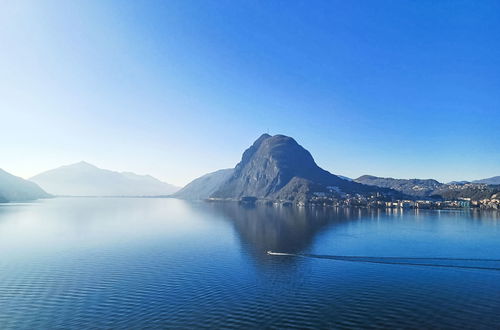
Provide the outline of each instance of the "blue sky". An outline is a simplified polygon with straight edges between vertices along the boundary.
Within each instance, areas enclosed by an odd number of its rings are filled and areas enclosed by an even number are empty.
[[[405,178],[435,178],[442,181],[483,178],[500,174],[500,38],[500,2],[496,1],[67,1],[27,1],[3,0],[0,13],[0,167],[16,175],[27,177],[58,166],[84,160],[104,168],[150,174],[170,183],[181,185],[206,172],[234,166],[245,148],[264,132],[290,135],[311,152],[319,165],[334,173],[354,177],[367,174]]]

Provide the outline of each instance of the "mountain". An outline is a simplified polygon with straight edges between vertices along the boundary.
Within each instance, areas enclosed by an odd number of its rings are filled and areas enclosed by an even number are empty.
[[[214,192],[218,190],[221,185],[232,175],[234,169],[223,169],[202,176],[194,180],[188,184],[183,188],[171,196],[174,197],[183,199],[200,200],[206,199],[211,196]]]
[[[500,192],[500,185],[496,185],[483,183],[473,183],[465,181],[457,181],[444,184],[432,179],[398,179],[377,177],[368,175],[364,175],[354,180],[360,183],[381,187],[388,188],[401,192],[409,198],[435,199],[450,200],[456,200],[462,198],[470,198],[473,200],[479,200],[489,198],[493,195]]]
[[[467,181],[463,180],[465,181],[452,181],[447,183],[447,185],[464,185],[472,182]]]
[[[0,202],[15,201],[24,201],[33,200],[41,198],[47,198],[51,196],[36,184],[32,182],[28,181],[16,176],[12,175],[1,169],[0,170]]]
[[[445,185],[433,192],[434,197],[439,197],[445,200],[454,200],[462,198],[470,198],[473,200],[479,200],[492,198],[493,195],[500,193],[500,185],[490,185],[482,183],[468,183],[462,184]]]
[[[500,185],[500,176],[497,176],[493,177],[479,180],[471,181],[474,183],[482,183],[490,185]]]
[[[392,191],[345,180],[322,169],[316,164],[310,153],[296,142],[293,138],[282,135],[273,135],[263,134],[244,152],[241,160],[236,166],[232,174],[210,197],[218,199],[239,199],[243,197],[254,197],[260,199],[292,201],[306,201],[316,196],[327,194],[336,195],[347,193],[355,193],[364,194],[380,192],[393,193]]]
[[[80,162],[75,164],[64,166],[44,172],[33,177],[30,180],[38,184],[46,190],[55,195],[66,196],[145,196],[168,195],[176,192],[179,188],[163,182],[149,175],[139,175],[128,172],[118,172],[102,169],[85,162]]]
[[[387,178],[365,175],[355,179],[355,182],[378,187],[389,188],[403,193],[403,194],[415,197],[428,197],[432,195],[434,191],[444,186],[444,184],[432,179],[401,179]]]

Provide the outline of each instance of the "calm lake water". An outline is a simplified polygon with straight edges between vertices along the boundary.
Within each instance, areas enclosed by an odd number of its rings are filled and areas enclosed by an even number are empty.
[[[246,207],[230,204],[191,203],[173,199],[62,198],[23,204],[5,204],[0,206],[0,329],[103,328],[184,328],[207,327],[281,328],[285,327],[312,328],[368,327],[373,328],[494,328],[500,325],[500,213],[469,211],[417,211],[394,212],[373,210],[278,207]],[[266,255],[267,250],[295,254],[290,256]],[[458,258],[467,260],[412,259],[410,258]],[[337,260],[345,256],[364,256],[360,259]]]

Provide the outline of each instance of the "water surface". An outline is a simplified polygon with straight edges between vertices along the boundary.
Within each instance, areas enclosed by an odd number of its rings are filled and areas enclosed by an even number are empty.
[[[0,206],[0,328],[42,329],[65,328],[173,328],[218,327],[273,328],[292,327],[303,328],[382,327],[496,328],[500,323],[500,271],[480,268],[500,268],[500,252],[500,214],[493,212],[461,211],[400,211],[279,207],[247,207],[229,204],[191,203],[173,199],[61,198],[25,204],[5,204]],[[395,257],[394,264],[335,259],[331,256],[361,256],[369,258]],[[468,260],[448,260],[422,259],[427,266],[404,265],[415,258],[456,258]],[[288,256],[269,256],[267,250],[292,254]]]

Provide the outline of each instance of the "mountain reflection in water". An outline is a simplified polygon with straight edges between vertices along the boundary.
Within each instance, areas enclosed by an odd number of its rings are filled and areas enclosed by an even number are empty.
[[[193,203],[174,199],[118,198],[58,198],[34,203],[0,205],[0,325],[1,329],[162,328],[494,328],[500,324],[500,272],[478,268],[495,267],[490,259],[500,259],[500,219],[497,212],[384,210],[247,206],[232,204]],[[268,250],[293,254],[289,256],[268,256]],[[407,263],[443,264],[450,267],[418,266]],[[465,261],[471,268],[459,268]]]
[[[381,209],[347,208],[307,207],[250,205],[242,205],[234,203],[211,203],[206,205],[213,212],[219,213],[232,223],[241,241],[242,246],[261,265],[274,259],[266,252],[271,251],[284,253],[290,256],[307,256],[308,251],[316,236],[327,230],[335,230],[335,227],[362,219],[366,222],[375,222],[387,217],[404,221],[413,221],[428,220],[430,215],[447,217],[454,214],[468,217],[479,226],[484,220],[489,225],[497,225],[500,221],[500,212],[492,211],[468,210],[461,211],[453,210],[441,210],[437,211],[423,210]],[[317,256],[324,259],[332,259],[348,261],[389,263],[389,260],[383,260],[386,256],[364,256],[365,258],[356,260],[356,256],[350,254],[346,256],[328,255]],[[485,270],[498,268],[500,260],[466,258],[464,268],[473,267],[468,263],[487,262],[495,262],[498,264],[484,266]],[[393,264],[411,264],[411,260],[420,257],[414,256],[398,257],[396,251],[389,254]],[[427,254],[420,259],[450,259],[445,257],[432,257]],[[282,263],[291,263],[297,261],[293,258],[283,258]],[[355,234],[337,233],[341,236],[352,236]],[[440,264],[432,263],[428,266]],[[435,251],[438,255],[441,251]]]
[[[359,218],[359,214],[349,209],[303,208],[296,207],[270,206],[243,206],[232,203],[211,204],[214,211],[219,212],[232,223],[242,242],[243,247],[253,255],[255,259],[264,262],[269,259],[266,251],[285,251],[289,253],[296,253],[306,251],[316,235],[327,227],[347,221]]]

